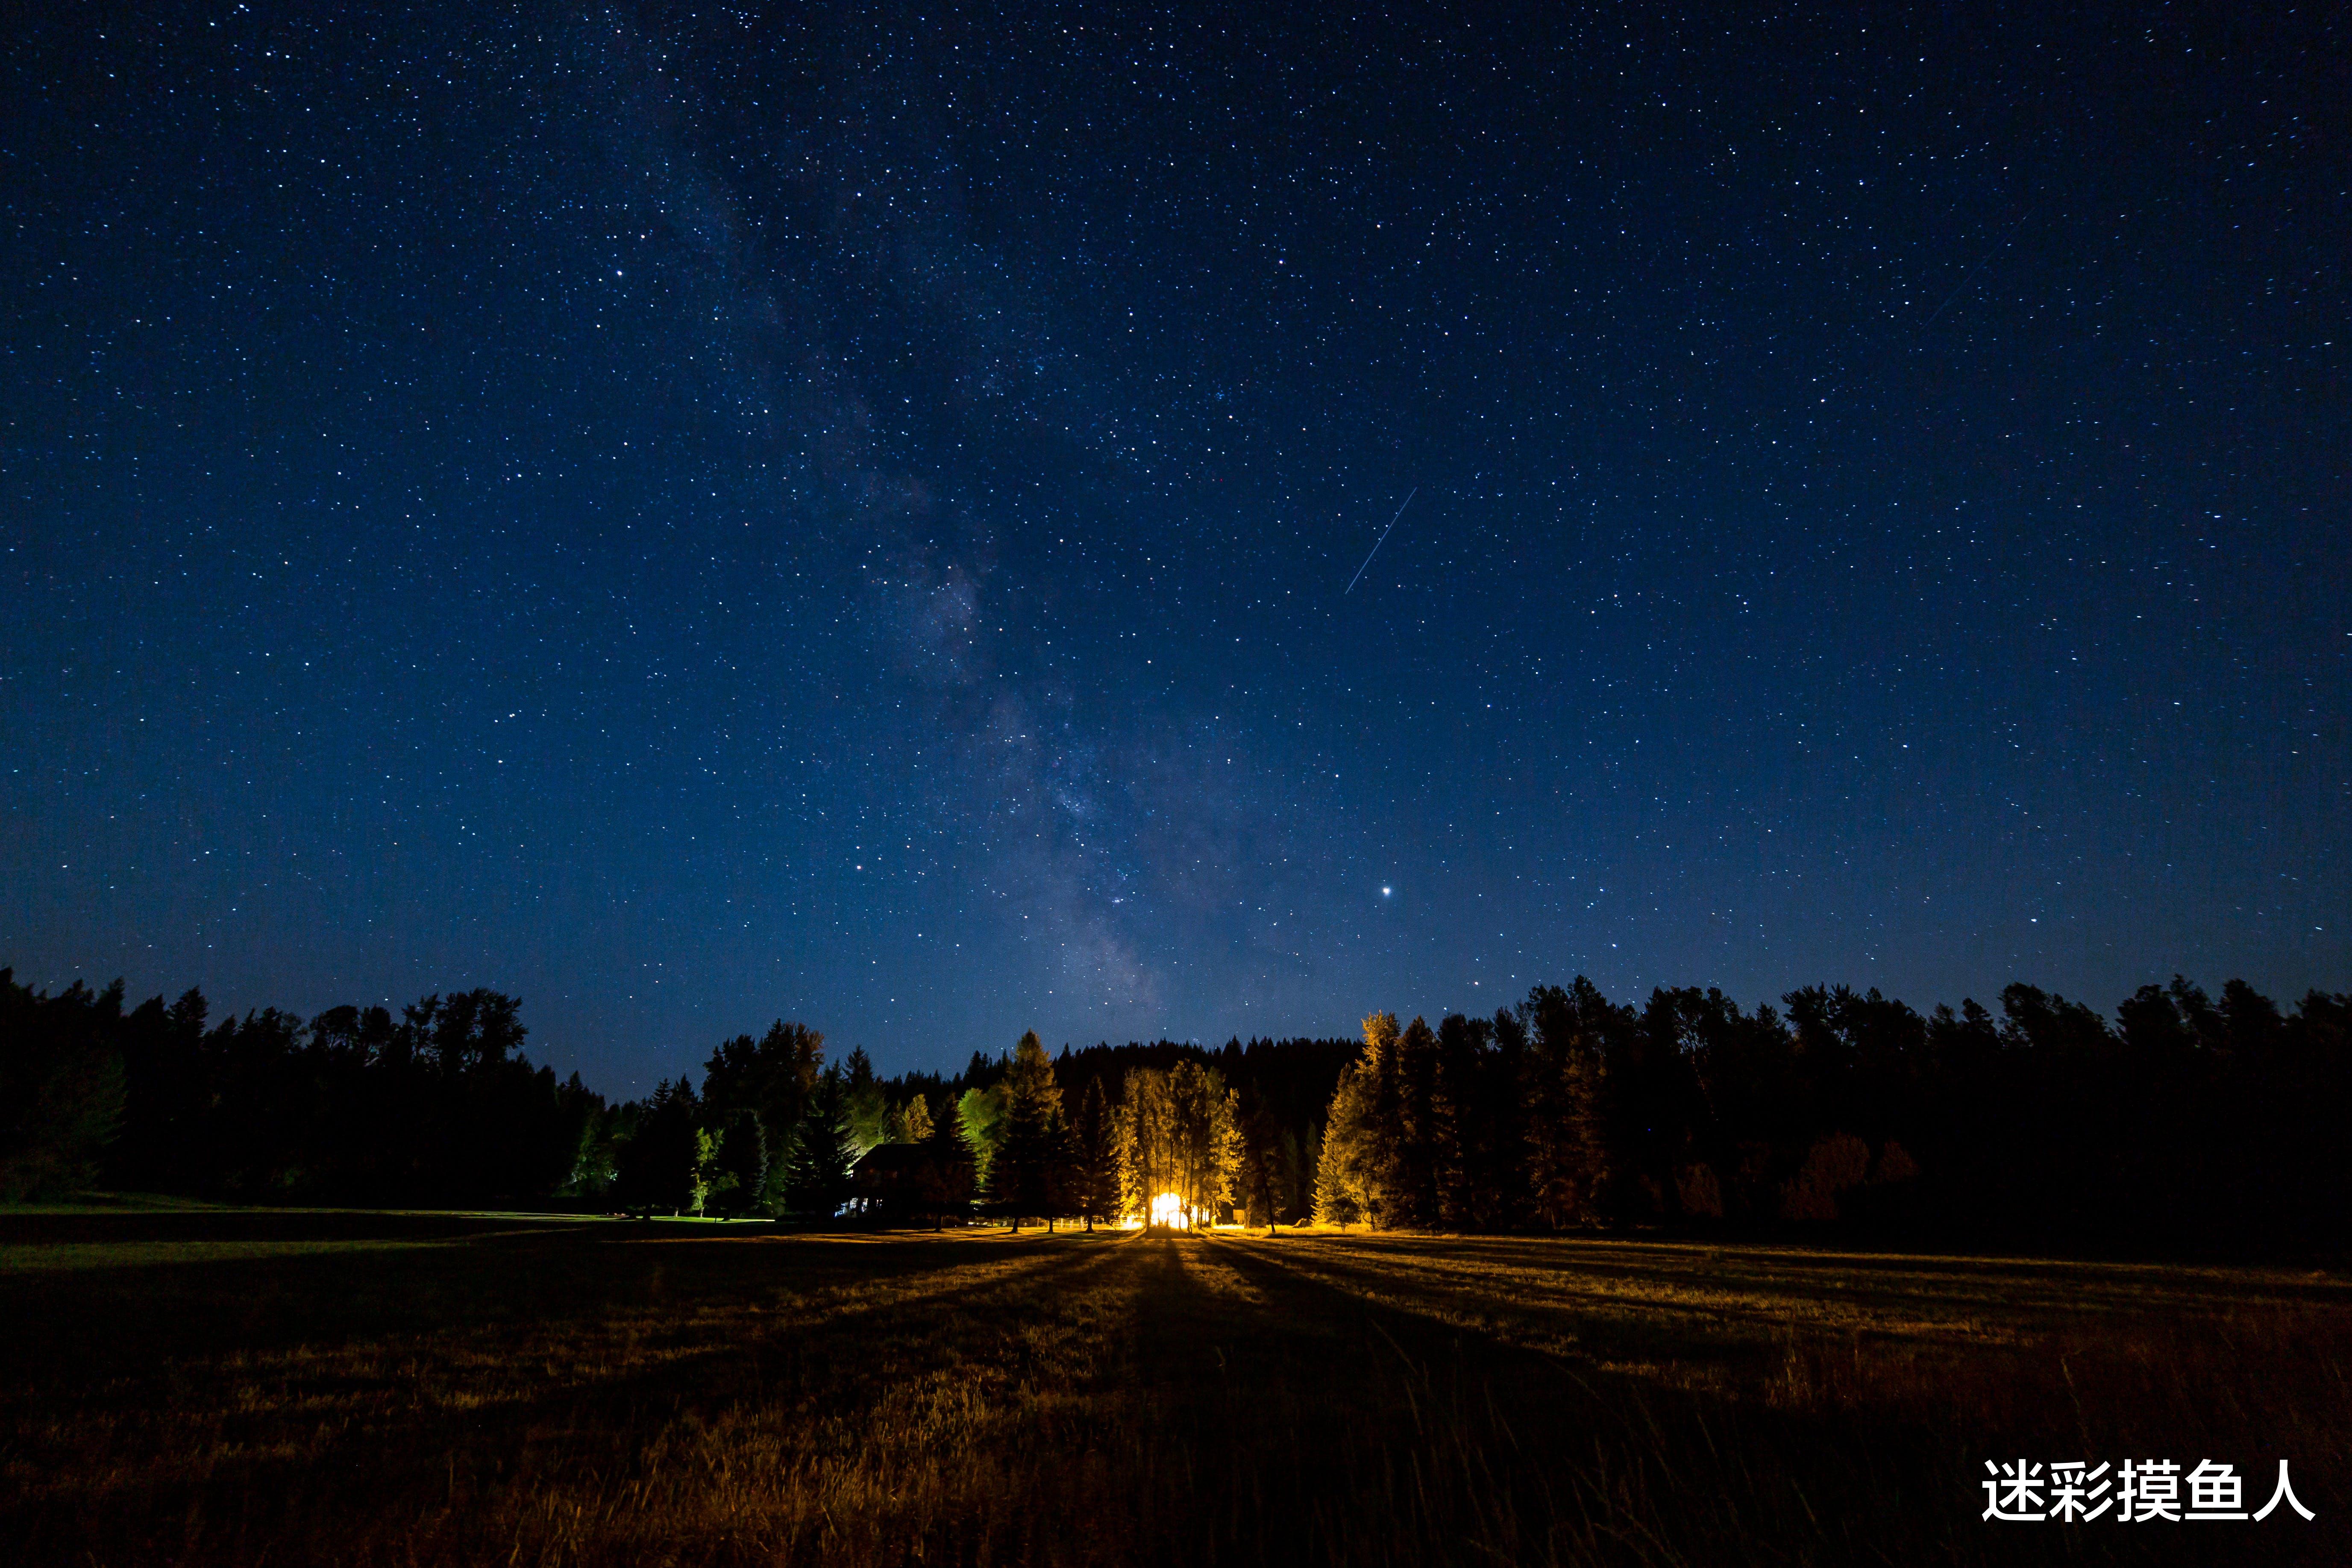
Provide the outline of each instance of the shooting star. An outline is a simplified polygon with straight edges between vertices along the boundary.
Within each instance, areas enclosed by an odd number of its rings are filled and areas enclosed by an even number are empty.
[[[1417,486],[1411,490],[1391,519],[1391,522],[1383,531],[1348,585],[1343,591],[1343,597],[1350,593],[1393,528],[1404,510],[1417,493]]]

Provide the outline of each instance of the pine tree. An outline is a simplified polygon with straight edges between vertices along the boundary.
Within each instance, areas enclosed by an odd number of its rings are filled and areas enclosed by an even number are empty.
[[[986,1089],[970,1088],[954,1102],[955,1121],[959,1131],[972,1157],[977,1194],[992,1194],[997,1174],[995,1168],[1005,1134],[1006,1090],[1002,1082]]]
[[[698,1169],[702,1152],[698,1138],[701,1109],[690,1080],[682,1075],[675,1083],[662,1079],[643,1108],[634,1134],[619,1152],[617,1186],[624,1202],[630,1206],[683,1212],[695,1203]]]
[[[1006,1098],[1005,1135],[993,1185],[998,1202],[1007,1205],[1015,1230],[1024,1213],[1043,1215],[1051,1227],[1055,1194],[1054,1163],[1063,1124],[1062,1100],[1053,1065],[1034,1031],[1024,1033],[1016,1045],[1003,1086]]]
[[[1382,1163],[1385,1178],[1381,1223],[1390,1228],[1428,1228],[1438,1221],[1438,1166],[1443,1138],[1437,1106],[1437,1040],[1425,1020],[1418,1016],[1395,1038],[1391,1047],[1393,1097]]]
[[[886,1092],[875,1078],[870,1058],[861,1046],[853,1048],[843,1062],[841,1127],[854,1161],[892,1139],[889,1124],[890,1109]]]
[[[1449,1230],[1478,1229],[1485,1207],[1477,1181],[1475,1150],[1483,1136],[1481,1083],[1488,1058],[1491,1026],[1486,1020],[1467,1018],[1458,1013],[1443,1019],[1435,1037],[1428,1112],[1430,1192],[1433,1222]]]
[[[977,1184],[971,1149],[964,1135],[961,1118],[953,1101],[949,1101],[939,1117],[930,1121],[930,1133],[921,1146],[922,1156],[919,1167],[920,1194],[933,1218],[935,1230],[940,1228],[943,1216],[950,1212],[966,1216]]]
[[[768,1167],[761,1192],[745,1205],[775,1215],[789,1205],[792,1188],[806,1160],[803,1136],[809,1106],[824,1069],[823,1034],[798,1024],[777,1019],[757,1042],[746,1034],[727,1041],[713,1052],[707,1065],[703,1096],[710,1114],[723,1116],[740,1110],[757,1110],[768,1141]]]
[[[1372,1157],[1369,1074],[1360,1060],[1343,1068],[1329,1106],[1316,1163],[1314,1216],[1316,1224],[1342,1226],[1368,1216]]]
[[[1097,1220],[1111,1220],[1118,1202],[1118,1141],[1114,1115],[1100,1077],[1089,1080],[1072,1125],[1069,1196],[1074,1211],[1084,1215],[1090,1231]]]
[[[1351,1141],[1348,1170],[1355,1179],[1355,1197],[1368,1224],[1378,1229],[1394,1226],[1400,1205],[1396,1195],[1405,1172],[1400,1151],[1403,1139],[1403,1087],[1399,1068],[1398,1048],[1402,1032],[1394,1014],[1383,1011],[1366,1016],[1361,1026],[1366,1046],[1359,1065],[1359,1087],[1362,1095],[1356,1120],[1357,1137]]]
[[[838,1065],[827,1067],[818,1079],[793,1142],[791,1168],[786,1178],[787,1201],[793,1211],[828,1220],[838,1215],[848,1196],[850,1169],[859,1155],[846,1130],[846,1082]]]
[[[1236,1202],[1244,1225],[1265,1224],[1271,1236],[1276,1221],[1280,1179],[1280,1135],[1271,1117],[1262,1105],[1247,1104],[1238,1120],[1239,1163],[1234,1181]]]
[[[764,1189],[768,1160],[765,1129],[756,1110],[738,1110],[726,1122],[710,1187],[712,1194],[723,1198],[722,1206],[731,1212],[741,1212],[756,1205]]]
[[[1124,1212],[1141,1215],[1148,1229],[1158,1223],[1153,1200],[1167,1188],[1171,1178],[1171,1107],[1167,1074],[1151,1067],[1129,1068],[1116,1112],[1120,1203]]]
[[[1215,1069],[1195,1061],[1180,1061],[1167,1076],[1170,1169],[1175,1180],[1173,1188],[1192,1226],[1213,1223],[1220,1205],[1233,1198],[1233,1183],[1240,1163],[1241,1143],[1236,1097]]]

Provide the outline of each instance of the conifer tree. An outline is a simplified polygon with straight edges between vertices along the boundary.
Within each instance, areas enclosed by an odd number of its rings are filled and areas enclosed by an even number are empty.
[[[1238,1119],[1239,1165],[1234,1178],[1235,1201],[1244,1225],[1265,1224],[1271,1235],[1276,1221],[1280,1184],[1280,1134],[1262,1104],[1245,1104]]]
[[[1355,1174],[1357,1150],[1365,1130],[1356,1107],[1363,1098],[1354,1062],[1339,1073],[1339,1088],[1331,1091],[1331,1109],[1322,1131],[1322,1143],[1315,1152],[1315,1223],[1348,1229],[1365,1215]]]
[[[1043,1215],[1051,1227],[1055,1185],[1054,1166],[1063,1128],[1062,1100],[1053,1065],[1034,1031],[1024,1032],[1015,1046],[1003,1086],[1006,1100],[1005,1133],[994,1181],[996,1200],[1008,1205],[1015,1230],[1024,1214]]]
[[[1129,1070],[1116,1116],[1121,1204],[1125,1212],[1141,1215],[1148,1229],[1158,1224],[1153,1200],[1170,1186],[1173,1169],[1171,1111],[1167,1074],[1155,1068],[1139,1067]]]
[[[736,1111],[725,1123],[710,1184],[710,1194],[722,1199],[722,1206],[731,1212],[740,1212],[757,1204],[764,1189],[768,1157],[764,1127],[757,1111],[746,1109]]]
[[[919,1183],[922,1200],[934,1218],[934,1230],[940,1229],[945,1214],[967,1215],[977,1184],[971,1149],[965,1136],[955,1101],[950,1100],[930,1125],[929,1135],[920,1146]]]
[[[1436,1032],[1427,1117],[1430,1180],[1429,1197],[1434,1223],[1449,1230],[1467,1230],[1477,1226],[1484,1207],[1477,1184],[1474,1147],[1482,1132],[1480,1082],[1487,1064],[1491,1026],[1484,1019],[1472,1019],[1457,1014],[1444,1017]]]
[[[1368,1217],[1374,1160],[1370,1076],[1366,1064],[1360,1060],[1343,1068],[1328,1109],[1317,1163],[1314,1207],[1316,1224],[1342,1226]]]
[[[1437,1170],[1442,1136],[1437,1115],[1437,1041],[1425,1020],[1417,1016],[1390,1044],[1390,1100],[1383,1163],[1382,1224],[1392,1227],[1423,1228],[1435,1225],[1438,1216]]]
[[[1192,1226],[1213,1223],[1219,1205],[1234,1197],[1233,1184],[1240,1163],[1241,1143],[1236,1097],[1215,1069],[1194,1060],[1180,1061],[1165,1079],[1169,1101],[1170,1165],[1176,1193]]]
[[[617,1185],[625,1205],[682,1214],[698,1201],[698,1168],[703,1151],[698,1135],[701,1109],[690,1079],[682,1075],[675,1083],[662,1079],[646,1104],[633,1138],[619,1151]]]
[[[954,1103],[956,1125],[973,1160],[977,1194],[993,1194],[998,1174],[996,1168],[1006,1131],[1005,1118],[1008,1096],[1002,1082],[988,1088],[969,1088]]]
[[[889,1123],[891,1111],[886,1091],[875,1078],[870,1058],[862,1047],[854,1047],[843,1062],[841,1126],[853,1161],[892,1139]]]
[[[1097,1221],[1113,1219],[1118,1198],[1118,1146],[1115,1118],[1100,1077],[1089,1080],[1072,1125],[1068,1194],[1074,1212],[1083,1215],[1090,1231]]]
[[[793,1210],[824,1219],[835,1218],[848,1196],[850,1168],[860,1155],[846,1129],[846,1081],[838,1064],[827,1067],[818,1079],[794,1141],[793,1164],[787,1181],[788,1202]]]
[[[768,1166],[761,1191],[745,1205],[780,1214],[788,1206],[792,1186],[807,1156],[802,1145],[807,1112],[824,1068],[823,1034],[798,1024],[777,1019],[757,1042],[746,1034],[725,1042],[709,1057],[702,1093],[709,1114],[722,1116],[748,1109],[758,1112],[768,1143]]]

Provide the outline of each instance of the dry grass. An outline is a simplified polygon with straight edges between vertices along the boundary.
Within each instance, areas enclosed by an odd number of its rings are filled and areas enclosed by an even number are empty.
[[[2352,1291],[2324,1279],[2277,1274],[1619,1242],[1314,1235],[782,1237],[744,1229],[484,1217],[197,1214],[15,1216],[0,1226],[0,1536],[23,1562],[92,1563],[1883,1563],[2345,1560],[2352,1427]],[[2254,1474],[2287,1457],[2316,1524],[2006,1526],[1979,1522],[1982,1460],[2015,1457],[2228,1458]]]

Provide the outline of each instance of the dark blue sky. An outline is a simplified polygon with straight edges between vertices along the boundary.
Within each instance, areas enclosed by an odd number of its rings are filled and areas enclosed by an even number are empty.
[[[1953,6],[1663,18],[1654,7],[1444,9],[730,6],[60,6],[1,43],[0,961],[46,984],[81,976],[302,1010],[484,984],[522,994],[537,1055],[626,1092],[783,1015],[896,1068],[950,1065],[1034,1026],[1049,1040],[1344,1032],[1369,1008],[1492,1010],[1538,980],[1719,984],[1748,1003],[1815,981],[1875,984],[1924,1006],[2028,978],[2103,1005],[2175,970],[2286,992],[2352,984],[2352,729],[2347,721],[2352,188],[2345,12]],[[1343,590],[1402,500],[1418,491],[1360,584]]]

